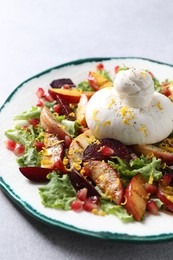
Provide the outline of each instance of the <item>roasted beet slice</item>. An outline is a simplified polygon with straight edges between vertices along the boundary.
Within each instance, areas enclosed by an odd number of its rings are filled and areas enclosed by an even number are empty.
[[[87,146],[88,147],[84,150],[83,157],[83,161],[94,160],[105,160],[109,158],[111,156],[116,156],[124,160],[127,160],[129,157],[129,152],[126,146],[119,141],[112,139],[102,139],[99,144],[97,143],[93,143]],[[108,152],[106,155],[104,147],[105,148],[109,148],[113,151],[112,152],[110,156]]]
[[[116,156],[120,158],[125,160],[129,158],[129,152],[126,146],[121,142],[117,140],[108,138],[104,138],[106,139],[102,139],[101,142],[102,146],[107,146],[109,147],[114,151],[113,156]]]
[[[74,83],[73,83],[71,79],[67,78],[63,78],[61,79],[53,80],[50,84],[51,87],[54,88],[60,88],[64,86],[64,85],[68,85],[70,87],[68,88],[76,87]]]
[[[87,188],[87,196],[90,197],[95,196],[100,197],[100,194],[99,193],[91,183],[85,178],[74,169],[71,169],[73,170],[69,173],[69,177],[71,182],[73,186],[77,191],[83,189],[83,188]]]
[[[19,169],[22,174],[27,178],[32,181],[37,182],[44,182],[49,180],[45,177],[49,174],[48,173],[52,172],[52,169],[47,168],[35,167],[20,167]]]
[[[62,114],[66,116],[66,118],[73,121],[75,120],[75,116],[73,116],[73,111],[68,102],[60,97],[57,93],[56,95],[56,99],[59,104],[60,105]]]
[[[101,153],[101,149],[102,145],[101,144],[93,143],[91,144],[89,144],[86,148],[83,153],[83,157],[82,159],[83,161],[94,160],[104,160],[106,157]]]

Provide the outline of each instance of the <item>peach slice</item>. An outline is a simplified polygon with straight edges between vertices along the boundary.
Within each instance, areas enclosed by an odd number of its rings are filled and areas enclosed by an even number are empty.
[[[125,207],[128,213],[133,215],[133,216],[136,221],[140,221],[142,218],[145,212],[149,195],[145,188],[145,181],[141,174],[137,174],[132,178],[125,191],[126,202]]]
[[[88,98],[89,98],[96,92],[92,91],[94,92],[83,92],[75,88],[68,89],[58,88],[49,88],[48,92],[54,97],[56,98],[56,94],[58,94],[61,98],[65,100],[69,103],[72,103],[77,104],[79,101],[81,97],[82,93],[85,93]]]
[[[149,154],[154,154],[156,158],[160,158],[161,160],[169,165],[173,165],[173,153],[167,152],[160,148],[153,145],[135,145],[134,147],[133,145],[133,150],[138,154],[144,154],[142,155],[147,156]]]

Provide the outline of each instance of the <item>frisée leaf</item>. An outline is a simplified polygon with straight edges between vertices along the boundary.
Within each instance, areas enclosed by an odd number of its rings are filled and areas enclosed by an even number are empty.
[[[65,174],[61,176],[56,173],[57,172],[53,172],[49,174],[48,174],[47,178],[50,180],[48,184],[44,186],[39,188],[39,192],[42,199],[42,204],[46,207],[54,208],[59,209],[70,210],[70,206],[72,202],[76,199],[76,192],[71,183],[69,178],[67,174]]]

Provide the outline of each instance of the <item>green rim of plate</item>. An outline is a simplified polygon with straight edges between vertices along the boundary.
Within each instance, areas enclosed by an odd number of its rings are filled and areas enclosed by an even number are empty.
[[[35,209],[29,204],[25,201],[23,201],[3,179],[4,178],[0,177],[0,188],[18,205],[25,211],[29,214],[34,217],[38,220],[45,223],[55,227],[60,227],[67,230],[73,231],[77,233],[94,237],[109,240],[113,240],[129,242],[156,242],[172,240],[173,238],[173,233],[156,235],[144,236],[129,235],[125,233],[121,234],[122,233],[100,232],[93,231],[82,229],[76,227],[62,222],[52,218],[50,218],[42,214]],[[0,109],[1,113],[6,104],[10,102],[10,101],[14,95],[18,90],[20,88],[26,83],[31,80],[39,77],[52,71],[53,70],[72,65],[78,65],[89,62],[100,62],[110,60],[119,60],[134,59],[147,61],[158,64],[173,67],[173,65],[166,63],[150,59],[139,57],[97,57],[93,58],[88,58],[71,61],[48,69],[26,80],[18,86],[13,91],[6,100]]]

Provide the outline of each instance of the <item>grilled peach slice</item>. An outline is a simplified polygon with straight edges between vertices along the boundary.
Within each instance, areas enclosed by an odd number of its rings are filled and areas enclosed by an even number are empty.
[[[160,148],[153,145],[135,145],[133,148],[135,153],[136,152],[138,154],[143,154],[145,156],[149,154],[154,154],[156,158],[160,158],[161,160],[169,165],[173,165],[173,153],[167,152]]]
[[[158,197],[163,203],[169,211],[173,212],[173,187],[168,185],[166,187],[165,184],[163,180],[164,179],[160,179],[158,186],[158,190],[157,195]]]
[[[149,195],[145,188],[145,184],[146,182],[142,176],[141,174],[137,174],[132,178],[125,191],[125,195],[126,201],[125,207],[128,213],[133,215],[133,216],[136,221],[140,221],[142,218],[146,210],[147,203]]]
[[[45,146],[42,152],[41,167],[45,168],[54,169],[58,169],[64,172],[65,171],[64,168],[62,170],[63,162],[62,164],[62,160],[64,153],[64,141],[63,143],[61,139],[60,141],[57,136],[52,134],[46,133],[45,132],[44,140],[44,144]]]
[[[55,134],[57,134],[59,139],[62,140],[64,140],[66,136],[69,136],[68,132],[64,129],[63,129],[62,125],[58,123],[50,111],[49,108],[45,107],[44,106],[41,112],[40,119],[40,123],[44,130],[45,130],[50,133]]]
[[[103,161],[90,161],[85,164],[85,170],[86,168],[89,172],[89,175],[91,178],[98,186],[102,191],[104,193],[113,201],[118,205],[119,205],[122,203],[124,194],[124,191],[122,183],[118,174],[110,165]]]
[[[69,103],[72,103],[77,104],[79,101],[81,97],[81,94],[84,93],[85,93],[88,98],[89,98],[94,94],[94,90],[93,92],[83,92],[75,88],[66,89],[60,88],[51,88],[48,90],[49,94],[50,94],[55,98],[56,98],[56,94],[58,94],[61,98],[65,100]]]
[[[92,134],[90,130],[86,130],[85,132],[79,135],[75,138],[73,140],[70,145],[68,153],[68,157],[71,168],[72,167],[76,164],[81,164],[83,155],[83,153],[86,148],[95,138]]]
[[[86,127],[87,124],[86,123],[85,115],[86,111],[87,103],[88,103],[88,99],[87,95],[83,93],[84,94],[82,94],[77,107],[76,112],[76,118],[78,123],[83,126]]]

